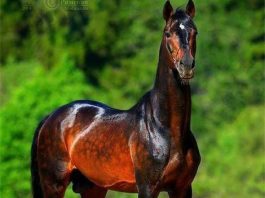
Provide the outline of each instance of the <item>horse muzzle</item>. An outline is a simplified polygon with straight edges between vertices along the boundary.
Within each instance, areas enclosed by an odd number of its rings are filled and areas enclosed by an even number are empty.
[[[182,63],[183,62],[179,62],[175,64],[175,67],[177,70],[181,79],[185,80],[189,80],[193,78],[194,74],[195,68],[194,66],[187,66]]]

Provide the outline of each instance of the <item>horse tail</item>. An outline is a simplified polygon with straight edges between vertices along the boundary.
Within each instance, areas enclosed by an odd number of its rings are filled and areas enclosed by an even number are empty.
[[[39,133],[41,128],[46,120],[47,120],[48,116],[47,116],[39,123],[35,131],[31,148],[31,178],[32,192],[33,198],[43,198],[43,194],[40,182],[40,179],[38,169],[37,152],[37,146]]]

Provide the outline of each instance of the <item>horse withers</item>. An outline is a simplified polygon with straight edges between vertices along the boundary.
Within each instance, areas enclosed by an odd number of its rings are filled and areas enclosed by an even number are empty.
[[[76,101],[61,107],[56,110],[43,120],[39,125],[34,136],[32,147],[32,158],[31,167],[33,194],[33,198],[59,198],[63,197],[66,189],[70,182],[73,182],[73,190],[78,193],[84,198],[104,198],[108,190],[112,190],[124,192],[137,193],[139,198],[156,198],[161,191],[167,191],[170,198],[185,198],[192,197],[191,186],[200,162],[200,156],[195,139],[190,129],[191,107],[191,96],[189,82],[194,75],[196,46],[196,38],[197,30],[193,20],[195,9],[193,1],[189,0],[185,10],[178,9],[174,11],[169,1],[165,2],[163,14],[166,24],[164,30],[160,49],[158,67],[154,87],[142,97],[137,104],[128,110],[117,110],[98,102],[86,100]]]

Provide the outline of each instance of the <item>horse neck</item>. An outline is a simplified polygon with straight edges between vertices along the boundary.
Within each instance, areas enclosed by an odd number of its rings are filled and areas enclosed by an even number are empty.
[[[169,54],[164,44],[163,40],[160,48],[159,61],[158,66],[155,83],[154,87],[151,93],[151,97],[152,105],[156,111],[154,111],[161,124],[169,128],[172,134],[179,137],[184,133],[189,130],[190,125],[191,105],[191,101],[190,86],[182,84],[181,81],[174,72],[170,68],[169,64],[173,64],[169,60]]]

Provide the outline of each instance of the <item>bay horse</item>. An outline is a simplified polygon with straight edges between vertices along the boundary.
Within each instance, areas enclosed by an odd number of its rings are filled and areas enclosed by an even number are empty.
[[[63,198],[67,187],[72,181],[74,192],[79,193],[82,198],[104,198],[108,190],[113,190],[122,192],[137,193],[139,198],[156,198],[161,191],[167,191],[170,198],[185,198],[192,197],[191,185],[197,171],[200,161],[200,156],[196,141],[190,129],[191,109],[191,93],[189,83],[194,74],[197,30],[193,20],[195,13],[195,7],[193,1],[189,0],[185,10],[178,9],[174,11],[169,1],[164,4],[163,16],[166,22],[164,30],[160,49],[157,73],[153,88],[142,97],[137,104],[127,110],[117,110],[98,102],[86,100],[75,101],[59,108],[44,119],[37,128],[34,136],[31,153],[31,167],[33,194],[33,198]]]

